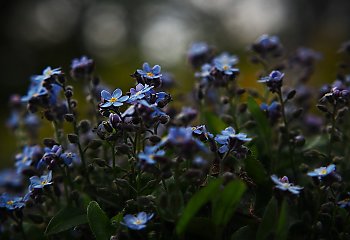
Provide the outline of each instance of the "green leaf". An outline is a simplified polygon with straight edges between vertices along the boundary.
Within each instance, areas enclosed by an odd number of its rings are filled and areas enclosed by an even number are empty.
[[[120,212],[115,216],[111,218],[111,224],[116,227],[118,226],[123,219],[124,214],[124,210]]]
[[[48,235],[56,234],[62,232],[79,225],[87,223],[87,219],[86,214],[79,210],[80,209],[70,207],[66,207],[59,211],[50,221],[45,231],[45,234]]]
[[[211,112],[204,112],[200,113],[203,114],[206,122],[206,126],[208,130],[209,131],[214,134],[218,134],[219,133],[227,127],[227,123],[226,125],[218,116]]]
[[[254,180],[255,183],[259,184],[263,184],[268,178],[267,179],[267,174],[264,167],[263,167],[262,163],[253,156],[249,156],[248,158],[244,160],[245,168],[245,169],[249,176],[250,177]]]
[[[278,212],[278,208],[276,199],[273,196],[270,201],[266,207],[263,217],[262,221],[258,229],[256,239],[258,240],[262,240],[266,239],[269,235],[275,228],[277,226],[275,226],[277,218]]]
[[[176,228],[176,232],[180,235],[185,231],[187,226],[191,220],[204,204],[205,204],[215,195],[219,188],[222,183],[222,179],[216,179],[208,184],[208,185],[193,195],[193,196],[189,201],[184,210],[177,224]]]
[[[247,102],[248,108],[250,112],[255,120],[257,124],[260,134],[259,138],[265,146],[265,150],[268,151],[271,138],[271,128],[267,118],[261,110],[260,107],[254,99],[254,98],[250,96]]]
[[[254,233],[250,226],[244,226],[239,229],[231,236],[231,240],[235,240],[250,239],[254,239]]]
[[[110,223],[110,220],[105,213],[100,207],[98,203],[94,201],[90,202],[87,208],[87,216],[90,227],[93,233],[97,240],[108,240],[113,233],[113,229]]]
[[[237,180],[230,183],[219,193],[217,199],[216,197],[213,203],[213,210],[212,214],[213,222],[218,226],[225,226],[229,220],[230,220],[246,189],[245,184],[242,182]]]
[[[276,235],[276,239],[281,239],[279,240],[287,239],[288,231],[288,205],[287,201],[284,200],[282,204],[278,220],[277,225]]]

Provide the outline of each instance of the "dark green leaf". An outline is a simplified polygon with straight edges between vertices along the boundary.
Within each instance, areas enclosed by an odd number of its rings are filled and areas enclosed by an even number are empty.
[[[254,231],[248,226],[244,226],[239,229],[231,236],[231,240],[237,240],[250,239],[254,239]]]
[[[273,230],[275,230],[276,226],[276,222],[278,213],[278,208],[276,199],[273,196],[270,201],[266,207],[263,217],[262,221],[258,229],[256,239],[258,240],[262,240],[266,239]]]
[[[265,151],[269,152],[268,151],[271,138],[271,129],[268,120],[264,114],[261,110],[259,106],[256,102],[253,97],[248,97],[248,102],[247,102],[249,110],[255,120],[257,124],[258,130],[260,133],[259,140],[263,143],[265,147]]]
[[[176,227],[176,233],[181,234],[185,231],[188,224],[191,220],[204,204],[206,204],[215,194],[218,190],[220,185],[222,184],[222,179],[218,179],[211,182],[205,187],[196,193],[190,200],[186,206],[184,210],[182,215],[179,220]]]
[[[252,178],[256,184],[263,184],[268,178],[267,179],[267,174],[261,162],[258,160],[253,156],[249,156],[244,162],[245,165],[245,169],[248,174],[248,176]]]
[[[80,209],[70,207],[66,207],[58,212],[50,221],[46,229],[45,233],[46,235],[50,235],[62,232],[79,225],[87,223],[87,219],[86,214],[79,210]]]
[[[206,126],[208,130],[209,131],[214,134],[218,134],[219,133],[227,127],[227,123],[226,125],[218,116],[211,112],[203,112],[202,115],[203,113],[206,122]]]
[[[124,210],[120,212],[115,216],[111,218],[111,224],[114,226],[118,226],[123,219],[124,214]]]
[[[90,227],[93,233],[97,240],[108,240],[113,233],[113,229],[110,223],[110,220],[105,213],[100,207],[97,202],[94,201],[90,202],[90,203],[87,208],[87,216]]]
[[[281,239],[279,240],[287,239],[288,231],[288,203],[284,200],[282,204],[278,220],[277,225],[276,235],[276,239]]]
[[[218,226],[225,226],[232,216],[246,189],[246,188],[243,182],[237,180],[230,183],[219,193],[217,199],[216,197],[213,203],[213,210],[212,214],[213,222]]]

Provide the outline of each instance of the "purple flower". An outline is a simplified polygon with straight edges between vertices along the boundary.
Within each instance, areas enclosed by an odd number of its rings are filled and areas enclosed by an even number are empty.
[[[146,228],[146,224],[153,216],[153,214],[148,214],[144,212],[140,212],[136,216],[129,214],[125,215],[122,222],[120,223],[122,224],[133,230],[140,230]]]
[[[143,65],[143,69],[142,70],[138,69],[137,72],[139,74],[143,77],[149,79],[154,79],[159,78],[163,75],[159,72],[161,72],[161,67],[158,65],[156,65],[151,68],[149,64],[146,61]]]
[[[328,175],[333,173],[334,172],[336,168],[334,164],[331,164],[326,167],[323,167],[317,168],[312,171],[307,173],[307,175],[313,177],[317,177],[321,180],[324,177]]]
[[[77,78],[81,78],[88,74],[91,74],[94,68],[94,64],[95,65],[93,60],[86,57],[87,56],[82,56],[80,59],[76,58],[72,60],[71,69],[71,74],[72,76]]]
[[[77,157],[75,153],[70,152],[66,152],[64,153],[60,156],[63,161],[65,165],[69,166],[72,162],[76,160]]]
[[[36,176],[32,176],[30,179],[30,185],[29,187],[30,191],[34,189],[41,189],[48,185],[50,185],[52,184],[51,179],[52,181],[52,171],[48,171],[50,172],[46,175],[42,175],[41,177]]]
[[[287,176],[281,177],[283,178],[279,178],[275,175],[273,175],[272,174],[271,179],[276,185],[275,187],[280,190],[284,191],[288,191],[292,193],[293,194],[298,195],[303,188],[303,187],[298,186],[293,184],[289,182],[289,180]]]
[[[124,102],[128,100],[129,96],[122,96],[122,91],[118,88],[111,95],[108,91],[104,90],[101,92],[101,96],[103,100],[103,101],[107,101],[101,105],[102,108],[106,108],[112,106],[117,107],[122,106]]]

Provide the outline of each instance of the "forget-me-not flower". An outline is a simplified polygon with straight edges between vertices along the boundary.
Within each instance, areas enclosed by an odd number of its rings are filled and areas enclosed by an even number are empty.
[[[50,185],[54,182],[50,181],[52,180],[52,171],[49,171],[47,175],[43,175],[40,177],[36,176],[32,176],[30,179],[30,184],[29,188],[30,190],[37,189],[41,189],[48,185]]]
[[[276,185],[275,187],[279,189],[280,190],[284,191],[288,191],[292,193],[293,194],[298,195],[303,188],[303,187],[298,186],[293,184],[289,182],[289,180],[287,176],[283,176],[282,178],[278,178],[276,175],[272,175],[271,178],[271,179]]]
[[[144,212],[140,212],[136,216],[129,214],[125,215],[122,222],[120,223],[122,224],[133,230],[140,230],[146,228],[146,224],[153,216],[153,214],[148,214]]]
[[[149,79],[153,79],[160,78],[162,76],[161,71],[161,67],[158,65],[156,65],[151,68],[149,64],[146,61],[143,65],[143,69],[138,69],[137,72],[139,74],[143,77]]]
[[[104,108],[112,106],[117,107],[122,106],[124,102],[128,100],[129,98],[129,96],[122,96],[122,90],[118,88],[111,94],[108,91],[104,90],[101,92],[101,96],[105,102],[100,106]]]
[[[317,168],[312,171],[307,173],[308,176],[314,177],[318,177],[318,179],[321,179],[326,176],[334,172],[336,168],[334,164],[330,164],[329,166],[325,167],[323,167]]]

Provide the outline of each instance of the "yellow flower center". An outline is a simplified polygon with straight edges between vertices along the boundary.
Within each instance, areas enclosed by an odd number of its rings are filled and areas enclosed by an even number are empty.
[[[45,185],[49,182],[46,180],[45,180],[41,182],[41,185]]]
[[[29,157],[25,157],[22,159],[22,163],[23,163],[27,162],[28,158]]]
[[[138,225],[142,224],[142,221],[139,219],[138,218],[135,222],[136,225]]]
[[[326,169],[322,169],[320,172],[321,175],[323,175],[327,174],[327,170]]]
[[[283,183],[283,187],[288,188],[290,187],[290,184],[288,183]]]
[[[110,100],[110,102],[114,103],[115,102],[119,99],[117,98],[112,97]]]
[[[44,75],[46,76],[44,77],[50,77],[52,74],[53,73],[52,70],[47,70]]]
[[[14,201],[10,200],[11,201],[7,201],[7,205],[13,205],[14,203]]]
[[[149,77],[153,77],[155,75],[151,72],[148,72],[147,75]]]
[[[224,70],[228,70],[229,68],[229,66],[228,65],[224,65],[223,68]]]

